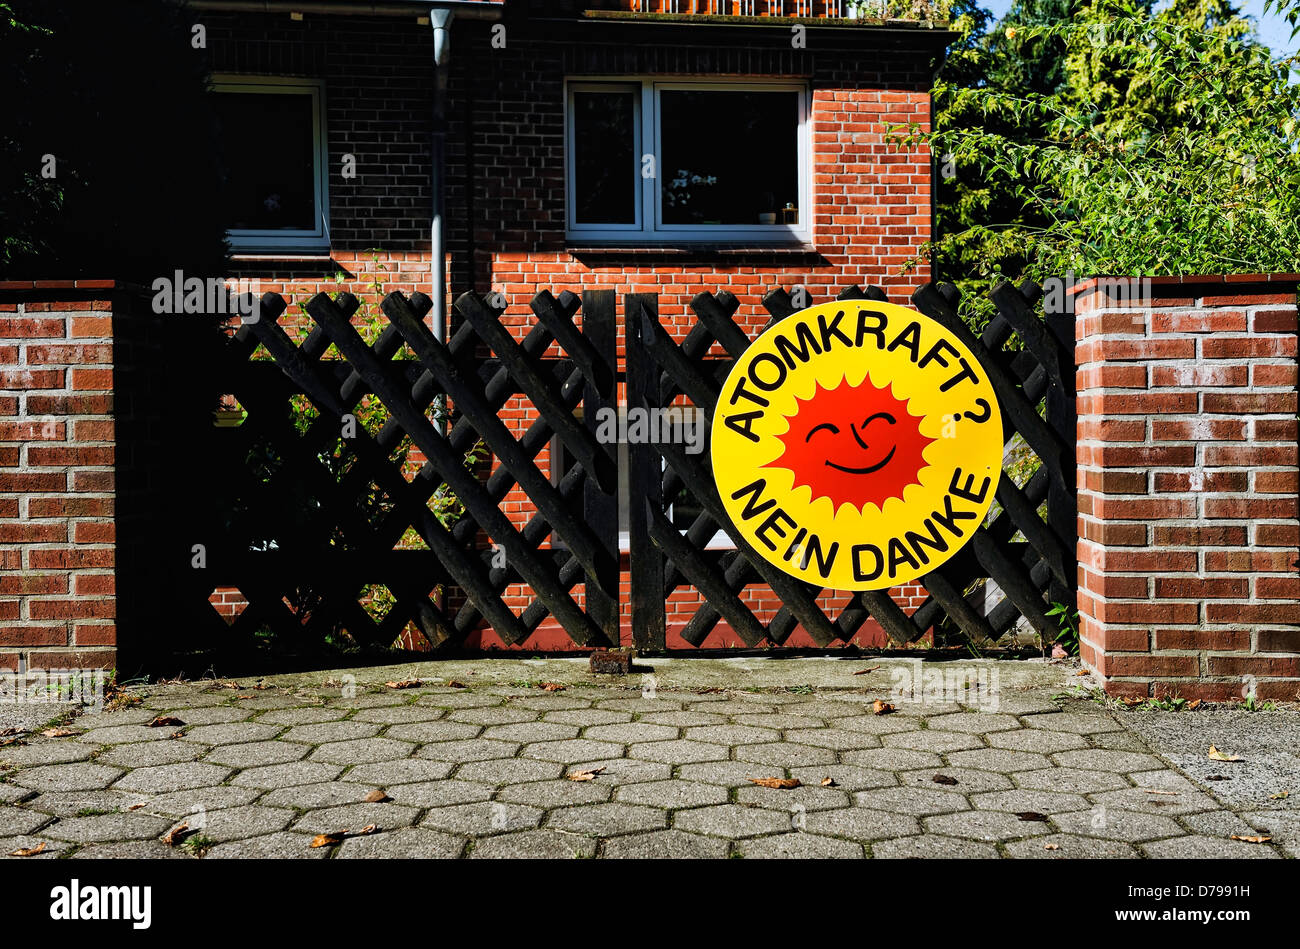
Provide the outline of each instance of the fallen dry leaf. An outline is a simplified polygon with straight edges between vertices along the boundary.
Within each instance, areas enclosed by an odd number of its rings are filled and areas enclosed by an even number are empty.
[[[448,687],[458,689],[464,689],[469,687],[467,685],[457,680],[449,680],[446,684]]]
[[[562,691],[567,687],[561,683],[547,682],[540,685],[541,690],[545,692],[555,692]]]
[[[331,846],[341,843],[346,835],[343,832],[328,834],[318,834],[312,840],[310,847],[314,849]]]
[[[1261,844],[1272,840],[1271,836],[1231,835],[1231,839],[1250,843]]]
[[[1220,751],[1213,745],[1211,745],[1207,755],[1210,760],[1225,762],[1240,762],[1246,760],[1239,756],[1228,755]]]
[[[68,737],[79,734],[79,732],[67,728],[58,727],[45,730],[40,733],[45,737],[54,738]]]
[[[219,684],[220,689],[221,688],[234,690],[238,690],[242,688],[238,683],[234,682],[224,682]]]
[[[1145,793],[1158,795],[1171,796],[1177,796],[1178,792],[1168,791],[1170,790],[1144,788],[1146,789],[1142,789]]]
[[[183,726],[187,723],[178,718],[170,716],[159,716],[147,723],[148,727],[178,727]]]
[[[950,776],[942,774],[937,774],[933,776],[932,781],[937,784],[948,786],[958,785],[958,780]]]
[[[385,683],[386,687],[393,689],[407,689],[417,687],[423,683],[418,679],[408,679],[410,680],[390,681]]]
[[[353,834],[348,834],[345,836],[362,836],[374,834],[379,830],[378,826],[374,824],[369,824]]]
[[[793,789],[801,786],[800,780],[788,778],[766,777],[754,779],[754,778],[749,779],[751,783],[762,787],[774,789]]]
[[[1127,706],[1132,707],[1145,704],[1150,700],[1143,697],[1128,696],[1130,697],[1123,697],[1120,699],[1121,703]]]
[[[881,715],[891,713],[897,710],[895,706],[891,704],[878,699],[873,702],[872,707],[874,715]]]
[[[824,777],[820,783],[820,786],[827,787],[833,787],[837,786],[835,780],[830,777]]]
[[[1028,811],[1026,812],[1020,812],[1016,815],[1021,821],[1034,822],[1046,822],[1050,819],[1045,815],[1038,812]]]
[[[0,730],[0,737],[5,737],[20,734],[20,729],[14,727],[11,727]]]
[[[135,804],[131,805],[126,808],[127,811],[133,811],[145,807],[147,802],[140,802]]]
[[[1285,790],[1269,796],[1271,800],[1272,799],[1279,800],[1289,798],[1289,790]]]
[[[16,850],[10,853],[10,857],[28,857],[37,855],[43,852],[47,849],[47,843],[43,841],[33,848],[24,848]]]
[[[1060,849],[1059,845],[1054,843],[1049,843],[1044,845],[1044,851],[1056,851]]]
[[[261,691],[269,689],[271,687],[267,684],[263,684],[265,683],[253,686],[254,690]]]
[[[0,747],[17,746],[24,746],[28,743],[24,739],[17,737],[13,737],[0,740]]]
[[[251,693],[247,693],[243,694],[237,694],[235,699],[251,699],[256,697]]]
[[[1085,676],[1089,674],[1088,670],[1083,669],[1076,672],[1074,676],[1079,677]]]
[[[1200,707],[1203,703],[1203,699],[1195,699],[1187,704],[1186,709],[1189,710],[1194,710]]]
[[[879,670],[882,666],[875,666],[853,672],[852,675],[856,676],[870,673]]]
[[[172,828],[161,837],[161,842],[170,847],[174,847],[181,843],[188,836],[189,826],[187,822],[182,822]]]
[[[598,767],[598,768],[582,770],[573,772],[568,775],[568,779],[572,781],[591,781],[598,775],[605,771],[605,767]]]
[[[1229,781],[1233,779],[1228,776],[1219,774],[1208,775],[1205,780],[1210,781]]]
[[[390,798],[383,789],[374,789],[367,794],[362,800],[367,803],[380,803],[390,801]]]

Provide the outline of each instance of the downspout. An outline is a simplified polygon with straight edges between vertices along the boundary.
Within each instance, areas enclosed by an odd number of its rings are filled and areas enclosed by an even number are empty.
[[[430,12],[430,22],[433,30],[435,75],[433,97],[430,159],[432,208],[431,237],[432,276],[430,297],[433,303],[431,328],[435,338],[445,341],[447,326],[446,299],[445,180],[447,126],[446,109],[451,38],[450,29],[454,14],[446,8],[433,8]]]

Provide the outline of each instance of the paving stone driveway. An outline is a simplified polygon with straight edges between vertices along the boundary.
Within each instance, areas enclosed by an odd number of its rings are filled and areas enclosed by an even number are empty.
[[[425,685],[404,690],[362,685],[351,698],[334,688],[231,688],[205,681],[131,689],[139,704],[74,718],[69,737],[26,736],[0,749],[0,856],[46,844],[38,857],[293,858],[420,857],[1228,857],[1273,858],[1300,853],[1300,812],[1256,809],[1235,813],[1150,751],[1142,739],[1101,706],[1042,688],[1003,695],[997,712],[950,704],[899,703],[895,714],[875,715],[870,704],[888,690],[654,691],[577,684],[550,693],[530,684]],[[183,821],[194,835],[170,848],[159,837]],[[799,779],[797,789],[773,789],[751,782],[770,777]],[[311,849],[314,834],[353,833],[330,847]],[[1276,841],[1257,845],[1230,839],[1265,829]],[[179,719],[182,725],[149,726],[158,715]],[[568,780],[582,770],[599,772],[589,781]]]

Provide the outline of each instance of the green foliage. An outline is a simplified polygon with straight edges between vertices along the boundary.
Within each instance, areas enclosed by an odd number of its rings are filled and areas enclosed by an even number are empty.
[[[936,117],[930,137],[915,128],[895,129],[896,141],[912,146],[928,139],[946,175],[939,182],[936,239],[926,250],[943,279],[953,279],[963,288],[967,319],[977,326],[990,316],[984,291],[1002,277],[1088,276],[1287,271],[1300,269],[1300,159],[1297,148],[1300,88],[1287,82],[1290,60],[1277,61],[1256,41],[1251,24],[1226,0],[1173,0],[1156,11],[1153,0],[1020,0],[994,29],[972,0],[954,6],[954,24],[961,32],[935,87]]]
[[[1054,643],[1071,656],[1079,656],[1079,644],[1078,615],[1077,611],[1071,611],[1067,605],[1055,601],[1051,608],[1047,610],[1045,615],[1049,617],[1059,617],[1058,624],[1059,632]]]

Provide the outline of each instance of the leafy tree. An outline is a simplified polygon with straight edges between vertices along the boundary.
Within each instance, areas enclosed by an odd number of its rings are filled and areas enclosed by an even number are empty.
[[[0,126],[0,273],[14,277],[106,276],[147,281],[176,267],[198,274],[221,275],[226,260],[217,127],[206,100],[202,52],[191,47],[191,16],[170,0],[69,0],[8,0],[0,6],[0,88],[4,89],[6,119]]]
[[[1300,90],[1286,82],[1290,61],[1277,61],[1256,41],[1252,26],[1228,0],[1175,0],[1157,12],[1151,0],[1021,0],[994,30],[969,37],[936,88],[937,113],[931,146],[957,173],[939,189],[939,231],[931,248],[940,274],[963,285],[972,321],[981,322],[982,290],[1000,276],[1119,275],[1296,270],[1300,233],[1300,162],[1296,151]],[[914,128],[899,140],[914,142],[922,137]]]

